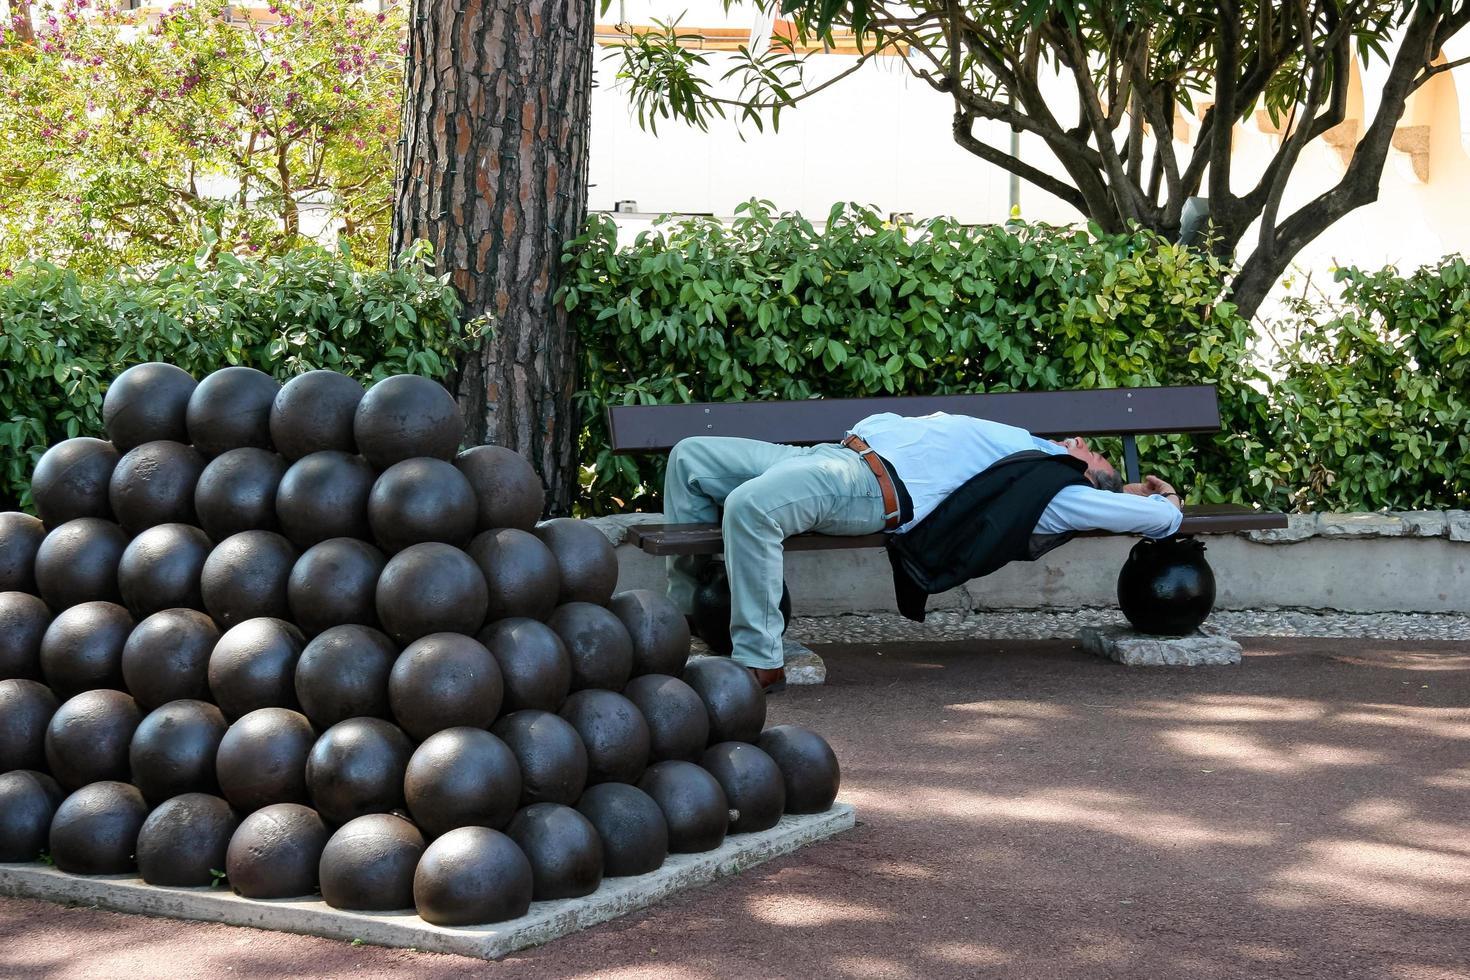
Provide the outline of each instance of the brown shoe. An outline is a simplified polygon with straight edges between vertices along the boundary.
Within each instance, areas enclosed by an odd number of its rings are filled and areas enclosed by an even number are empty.
[[[769,694],[778,693],[785,690],[787,685],[784,667],[771,669],[765,668],[748,668],[764,693]]]

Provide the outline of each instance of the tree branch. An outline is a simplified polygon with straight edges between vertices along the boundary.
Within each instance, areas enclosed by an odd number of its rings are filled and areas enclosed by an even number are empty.
[[[1088,202],[1079,190],[1063,181],[1027,163],[984,143],[973,135],[973,126],[977,115],[957,108],[954,119],[953,132],[957,144],[978,157],[1017,175],[1066,202],[1084,214],[1089,214]]]

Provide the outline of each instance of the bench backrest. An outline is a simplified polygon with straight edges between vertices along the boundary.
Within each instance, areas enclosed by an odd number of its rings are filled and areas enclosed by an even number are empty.
[[[613,451],[620,454],[664,453],[680,440],[692,436],[732,436],[799,445],[838,441],[854,423],[872,414],[891,412],[910,417],[941,411],[1018,425],[1042,436],[1123,436],[1125,471],[1131,481],[1138,478],[1136,435],[1214,432],[1221,428],[1217,395],[1214,385],[1185,386],[901,397],[630,406],[609,408],[609,431]]]

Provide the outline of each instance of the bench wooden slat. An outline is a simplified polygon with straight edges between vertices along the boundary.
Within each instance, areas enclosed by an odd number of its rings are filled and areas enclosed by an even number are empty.
[[[711,554],[722,551],[721,529],[719,524],[647,524],[628,527],[628,541],[648,554],[661,556]],[[1283,528],[1287,526],[1287,515],[1259,511],[1240,505],[1202,505],[1187,507],[1179,534],[1216,533]],[[787,551],[834,550],[883,547],[887,535],[839,536],[803,534],[786,539],[784,546]],[[1110,531],[1087,531],[1077,536],[1114,536]]]
[[[1216,389],[1211,385],[1031,392],[643,406],[614,406],[609,408],[610,442],[616,454],[664,452],[688,436],[732,436],[799,445],[838,441],[853,424],[872,414],[891,412],[906,416],[919,416],[941,411],[1018,425],[1040,436],[1073,435],[1103,436],[1215,432],[1221,428]]]

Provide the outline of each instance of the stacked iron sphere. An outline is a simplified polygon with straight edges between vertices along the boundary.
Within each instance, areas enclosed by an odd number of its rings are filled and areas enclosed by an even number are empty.
[[[460,450],[465,425],[451,396],[432,380],[394,375],[366,388],[345,374],[313,370],[283,384],[252,368],[228,367],[198,381],[177,367],[153,362],[125,370],[106,391],[105,438],[73,438],[53,446],[37,464],[31,490],[37,514],[0,513],[0,862],[51,860],[60,871],[82,874],[138,873],[150,885],[210,886],[223,876],[238,894],[258,899],[320,895],[335,908],[417,911],[427,921],[454,926],[515,919],[534,901],[588,895],[606,878],[652,872],[671,854],[713,849],[729,834],[768,830],[784,814],[826,811],[838,792],[838,761],[818,734],[791,725],[765,729],[765,698],[748,671],[723,658],[689,659],[686,619],[661,594],[618,587],[614,549],[594,526],[566,518],[540,522],[545,490],[525,459],[499,446]]]

